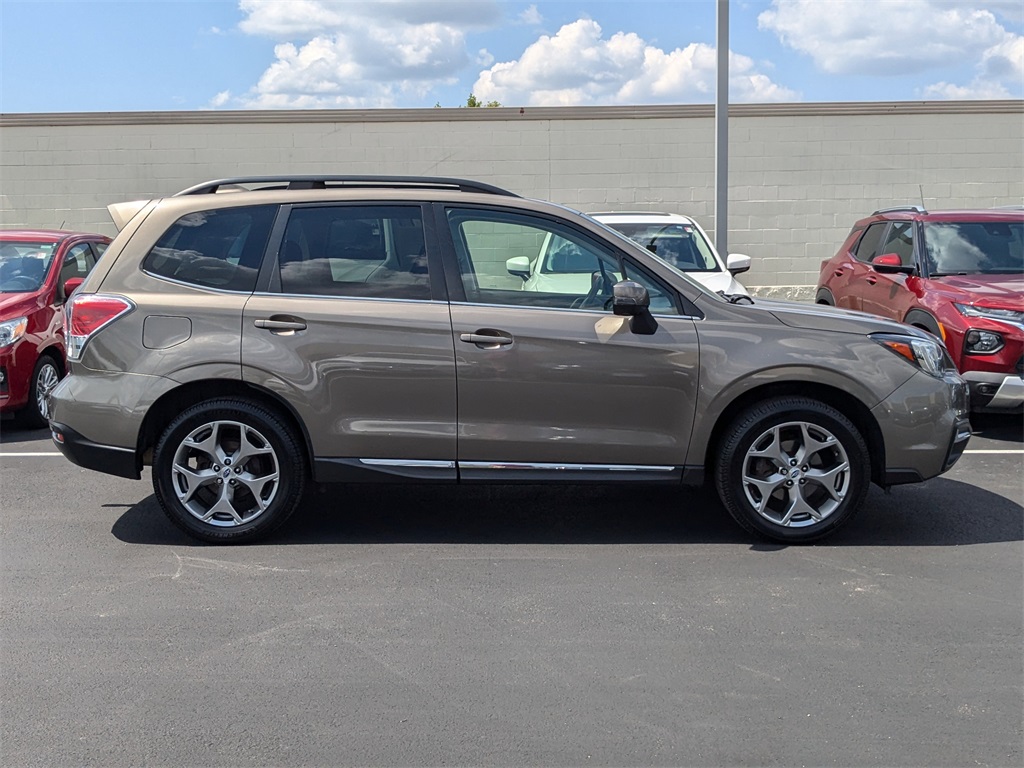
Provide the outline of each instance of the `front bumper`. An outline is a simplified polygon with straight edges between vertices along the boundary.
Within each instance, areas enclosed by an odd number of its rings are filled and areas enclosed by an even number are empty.
[[[879,483],[886,486],[924,481],[948,471],[959,459],[969,442],[971,431],[969,420],[969,393],[967,384],[960,376],[950,372],[941,380],[919,372],[873,409],[885,443],[885,467]]]
[[[84,468],[131,479],[141,479],[141,470],[135,451],[131,449],[100,444],[89,440],[65,425],[51,421],[50,426],[53,442],[63,455],[73,463]]]
[[[977,410],[1011,410],[1024,407],[1024,376],[1017,373],[989,373],[969,371],[962,374],[970,388],[972,409]]]

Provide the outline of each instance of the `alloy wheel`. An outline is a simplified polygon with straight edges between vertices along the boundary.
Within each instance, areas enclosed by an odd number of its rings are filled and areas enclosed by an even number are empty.
[[[852,480],[849,458],[840,441],[831,432],[816,424],[800,420],[772,426],[753,441],[743,460],[742,485],[746,498],[758,515],[778,526],[796,528],[814,525],[828,518],[840,505],[850,490]]]
[[[280,486],[280,469],[278,457],[270,443],[258,430],[237,421],[218,420],[206,423],[191,431],[181,442],[176,450],[171,470],[171,480],[175,494],[184,508],[199,521],[216,527],[232,527],[250,523],[262,515],[274,500]]]

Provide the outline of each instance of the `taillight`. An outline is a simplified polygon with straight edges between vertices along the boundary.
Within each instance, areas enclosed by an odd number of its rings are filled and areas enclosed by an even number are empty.
[[[91,336],[119,317],[133,310],[135,305],[123,297],[98,294],[80,294],[72,297],[65,307],[64,323],[68,360],[78,361],[86,344]]]

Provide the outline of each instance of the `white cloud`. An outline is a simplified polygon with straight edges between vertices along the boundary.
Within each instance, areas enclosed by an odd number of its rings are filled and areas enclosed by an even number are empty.
[[[1004,29],[997,16],[1013,21],[1022,19],[1024,6],[1019,0],[887,0],[883,3],[860,0],[773,0],[771,8],[758,16],[758,27],[775,33],[784,44],[811,57],[818,68],[828,74],[851,75],[899,76],[949,68],[953,65],[974,63],[977,74],[967,86],[944,81],[923,88],[924,98],[978,99],[1019,97],[1024,76],[1024,45],[1021,37]]]
[[[774,32],[784,44],[811,57],[820,70],[832,74],[888,75],[921,72],[966,57],[977,58],[988,48],[999,43],[1007,33],[991,12],[978,8],[979,3],[951,2],[947,0],[888,0],[884,3],[861,0],[773,0],[771,8],[758,16],[758,28]]]
[[[522,22],[528,25],[537,26],[543,22],[543,18],[536,5],[530,5],[526,10],[521,13],[519,17]]]
[[[230,91],[226,90],[218,93],[210,100],[209,106],[213,108],[219,108],[228,104],[231,99],[231,95]]]
[[[495,0],[293,0],[240,0],[239,7],[248,16],[239,24],[243,32],[282,40],[275,48],[275,59],[249,94],[236,100],[237,105],[249,108],[303,108],[326,107],[368,108],[393,106],[397,93],[425,93],[434,85],[454,82],[459,71],[474,63],[466,47],[466,33],[499,21],[501,12]]]
[[[567,105],[705,102],[713,98],[716,85],[716,54],[712,47],[696,43],[668,52],[648,44],[636,34],[619,32],[605,39],[598,23],[586,18],[564,26],[553,36],[544,35],[526,49],[518,60],[498,63],[481,73],[472,91],[483,101],[496,100],[508,106],[525,104],[544,106]],[[730,98],[735,101],[790,101],[798,99],[798,94],[774,83],[765,75],[755,70],[751,58],[730,53]]]

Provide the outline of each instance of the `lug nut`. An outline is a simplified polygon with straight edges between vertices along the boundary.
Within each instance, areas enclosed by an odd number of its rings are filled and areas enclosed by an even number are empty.
[[[230,458],[226,458],[225,461],[225,466],[230,466],[231,464],[231,460]]]
[[[220,470],[220,466],[215,464],[213,467],[213,471],[215,472],[219,472]]]
[[[793,486],[793,482],[792,480],[789,480],[786,482],[786,486],[789,487]]]
[[[790,466],[796,466],[798,462],[794,459],[791,459],[790,462]]]

